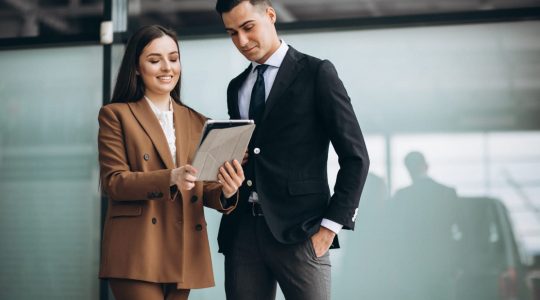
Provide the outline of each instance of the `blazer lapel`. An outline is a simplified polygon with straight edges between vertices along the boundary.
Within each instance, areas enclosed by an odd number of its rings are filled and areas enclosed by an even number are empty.
[[[153,144],[160,156],[166,167],[170,169],[174,168],[174,166],[170,150],[165,136],[158,119],[157,118],[149,105],[144,99],[143,99],[136,102],[129,102],[128,104],[135,117],[141,125],[145,131],[152,141]]]
[[[300,53],[290,46],[289,45],[289,49],[279,69],[275,79],[274,83],[267,99],[264,111],[262,120],[264,121],[276,103],[280,99],[282,95],[293,81],[302,69],[304,64],[301,64],[302,56],[301,58]]]
[[[178,104],[175,102],[173,102],[173,110],[174,122],[176,141],[176,159],[177,167],[179,167],[187,164],[188,162],[189,146],[190,142],[193,142],[191,135],[190,136],[191,131],[189,119],[189,112],[187,108]]]
[[[249,73],[252,68],[252,64],[250,64],[243,72],[232,81],[232,87],[230,90],[232,94],[231,94],[229,98],[231,102],[230,107],[232,115],[231,114],[231,119],[239,119],[241,118],[239,108],[239,96],[238,98],[239,91],[242,85],[246,79]]]

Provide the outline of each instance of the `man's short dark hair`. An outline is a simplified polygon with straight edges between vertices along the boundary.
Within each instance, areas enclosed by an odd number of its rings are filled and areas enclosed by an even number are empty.
[[[216,4],[216,10],[220,15],[222,14],[230,11],[235,7],[241,3],[245,1],[249,1],[253,6],[261,4],[265,4],[268,6],[272,6],[271,1],[269,0],[218,0]]]

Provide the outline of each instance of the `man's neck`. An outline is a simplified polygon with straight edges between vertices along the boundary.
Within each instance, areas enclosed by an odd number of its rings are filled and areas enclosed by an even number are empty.
[[[263,64],[267,62],[270,57],[272,57],[272,55],[274,55],[281,45],[282,41],[278,38],[277,37],[277,41],[273,43],[273,47],[272,48],[261,60],[257,61],[256,62],[260,64]]]

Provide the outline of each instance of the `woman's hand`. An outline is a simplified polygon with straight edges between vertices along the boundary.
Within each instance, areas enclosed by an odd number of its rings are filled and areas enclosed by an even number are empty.
[[[234,160],[232,164],[227,162],[219,169],[218,178],[219,181],[222,185],[222,191],[225,198],[230,198],[236,193],[238,189],[242,184],[245,178],[242,166],[240,164],[237,160]]]
[[[183,190],[191,190],[195,185],[197,170],[190,165],[186,165],[172,170],[171,174],[171,178],[170,185],[177,185],[177,187]]]

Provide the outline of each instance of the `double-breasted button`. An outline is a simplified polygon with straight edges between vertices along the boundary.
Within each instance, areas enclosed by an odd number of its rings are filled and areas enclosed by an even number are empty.
[[[156,217],[152,218],[152,224],[156,224],[157,223],[157,219],[155,218]]]
[[[149,154],[145,153],[143,157],[145,161],[148,161],[150,157]]]
[[[193,195],[191,198],[191,202],[193,203],[197,202],[198,198],[196,195]]]
[[[246,183],[248,187],[251,187],[253,184],[254,183],[250,180],[246,180],[248,181]]]
[[[201,231],[203,228],[201,224],[197,224],[195,227],[196,231]]]
[[[259,149],[261,148],[255,148],[254,150],[254,154],[259,154],[261,150]]]

